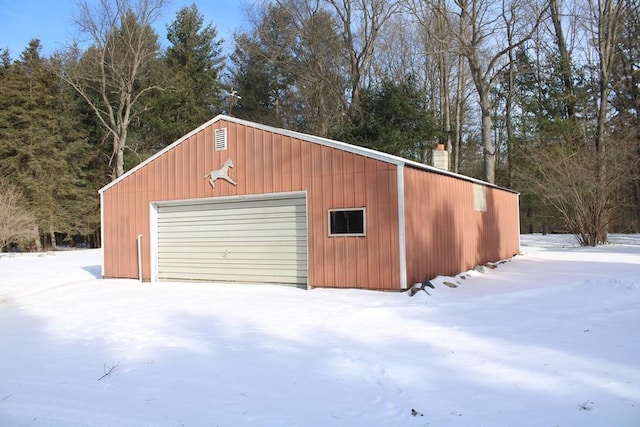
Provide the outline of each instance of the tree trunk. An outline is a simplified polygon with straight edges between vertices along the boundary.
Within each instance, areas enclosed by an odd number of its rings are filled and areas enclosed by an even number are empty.
[[[455,107],[455,147],[453,155],[453,170],[455,173],[459,173],[460,167],[460,152],[462,149],[462,129],[463,121],[464,91],[465,75],[463,70],[464,64],[464,56],[459,53],[458,55],[457,68],[457,79]],[[464,31],[463,26],[464,24],[461,20],[460,25],[460,34]]]
[[[37,225],[33,228],[35,228],[34,233],[35,237],[34,242],[36,249],[37,252],[42,252],[43,248],[40,238],[40,234]]]
[[[601,205],[597,227],[596,244],[607,243],[608,226],[610,219],[607,207],[613,196],[608,188],[609,178],[607,168],[607,137],[606,133],[607,123],[607,113],[610,90],[611,71],[614,65],[616,44],[619,37],[620,18],[624,2],[620,0],[603,0],[597,2],[597,25],[599,72],[599,99],[595,146],[597,155],[598,201]]]
[[[52,227],[51,229],[50,227],[49,236],[50,234],[51,244],[51,249],[55,251],[56,249],[57,251],[57,244],[56,239],[55,232]]]
[[[124,149],[127,141],[120,137],[114,137],[113,140],[115,158],[114,179],[118,178],[124,174]]]
[[[561,23],[561,15],[558,3],[558,0],[550,0],[550,13],[555,33],[558,50],[560,57],[560,71],[564,89],[564,97],[563,101],[565,105],[565,113],[567,119],[573,119],[575,112],[575,99],[573,86],[570,54],[568,50]]]
[[[484,93],[480,95],[481,123],[481,131],[482,139],[485,181],[495,185],[496,152],[492,137],[492,133],[493,121],[491,115],[491,106],[488,94]]]
[[[445,52],[440,52],[438,61],[439,65],[440,83],[440,104],[443,136],[441,140],[448,152],[452,152],[451,127],[451,119],[449,93],[449,71],[446,63]]]
[[[507,187],[512,189],[513,179],[513,166],[512,168],[513,155],[514,135],[512,119],[512,103],[513,103],[515,80],[514,53],[512,48],[513,44],[513,30],[508,19],[505,19],[507,26],[507,36],[509,49],[508,54],[508,75],[507,92],[505,102],[505,117],[507,153]]]

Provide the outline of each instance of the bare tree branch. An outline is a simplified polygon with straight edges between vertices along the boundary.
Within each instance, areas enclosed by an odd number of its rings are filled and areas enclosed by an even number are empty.
[[[86,0],[82,0],[79,5],[80,15],[76,22],[81,31],[88,36],[92,44],[87,51],[82,53],[75,47],[68,56],[61,77],[77,91],[94,112],[104,130],[110,135],[112,142],[112,157],[115,161],[113,177],[117,178],[124,173],[124,151],[126,147],[128,126],[136,114],[135,107],[141,96],[158,87],[148,82],[151,64],[155,59],[158,51],[157,36],[151,26],[167,0],[101,0],[95,8]]]

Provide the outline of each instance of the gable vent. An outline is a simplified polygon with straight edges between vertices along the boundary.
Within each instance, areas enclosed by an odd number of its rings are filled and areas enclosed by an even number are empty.
[[[223,150],[227,150],[227,128],[220,128],[222,129],[217,129],[216,128],[214,138],[215,136],[215,150],[218,151]]]

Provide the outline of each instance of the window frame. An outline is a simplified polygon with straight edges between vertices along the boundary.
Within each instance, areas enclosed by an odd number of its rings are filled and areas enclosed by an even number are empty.
[[[338,208],[328,209],[328,237],[366,237],[367,233],[367,222],[366,207],[357,207],[355,208]],[[362,233],[332,233],[332,212],[362,212]]]
[[[487,212],[487,186],[475,183],[473,185],[473,203],[474,211],[479,212]]]
[[[214,131],[214,151],[224,151],[228,149],[228,141],[227,137],[228,133],[226,127],[222,128],[216,129]]]

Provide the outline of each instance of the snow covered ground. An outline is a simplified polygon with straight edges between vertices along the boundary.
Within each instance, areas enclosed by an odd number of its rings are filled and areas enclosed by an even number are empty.
[[[522,255],[483,273],[466,273],[465,278],[437,278],[435,290],[410,297],[405,293],[316,289],[309,291],[279,286],[170,283],[141,284],[134,280],[100,280],[101,251],[91,250],[0,257],[0,426],[568,426],[640,426],[640,236],[612,236],[613,245],[595,248],[578,248],[569,236],[523,236]],[[460,283],[456,289],[445,286],[444,281]]]

